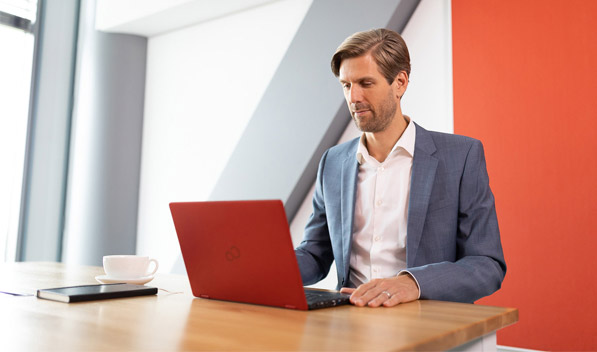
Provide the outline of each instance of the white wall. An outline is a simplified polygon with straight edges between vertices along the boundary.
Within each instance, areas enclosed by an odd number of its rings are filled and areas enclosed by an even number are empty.
[[[403,113],[409,116],[420,125],[427,129],[451,133],[453,132],[452,75],[451,24],[451,1],[422,0],[402,34],[407,44],[411,58],[411,74],[409,86],[402,102]],[[302,238],[304,227],[312,211],[311,202],[314,186],[309,193],[296,215],[291,224],[291,232],[295,246],[299,244]],[[333,265],[327,278],[312,286],[334,289],[337,283],[335,269]],[[359,132],[351,120],[339,142],[344,142],[359,136]]]
[[[422,0],[410,21],[403,32],[403,36],[409,48],[411,59],[411,75],[408,89],[404,97],[403,97],[402,111],[424,128],[442,132],[453,133],[452,57],[451,0]]]
[[[283,0],[150,38],[148,45],[147,73],[138,226],[137,253],[154,257],[160,261],[160,271],[168,273],[181,253],[168,207],[168,202],[206,200],[259,101],[310,5],[312,0]]]

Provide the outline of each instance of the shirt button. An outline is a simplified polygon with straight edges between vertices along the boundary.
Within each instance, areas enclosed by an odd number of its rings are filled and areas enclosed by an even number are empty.
[[[376,204],[378,207],[382,205],[383,201],[382,203],[382,200],[378,200],[377,199]]]
[[[381,239],[381,237],[379,236],[375,236],[374,239],[374,241],[379,242]]]

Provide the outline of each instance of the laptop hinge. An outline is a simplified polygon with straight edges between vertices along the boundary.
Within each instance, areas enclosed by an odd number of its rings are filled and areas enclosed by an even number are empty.
[[[198,295],[202,298],[206,298],[209,299],[209,295],[202,294]]]
[[[292,309],[297,309],[296,306],[292,305],[285,305],[285,308]]]

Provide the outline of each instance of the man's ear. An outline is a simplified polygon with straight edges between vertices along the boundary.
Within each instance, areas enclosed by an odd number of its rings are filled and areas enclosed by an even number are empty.
[[[395,91],[396,96],[400,99],[404,94],[408,85],[409,81],[409,79],[408,74],[404,71],[400,71],[394,80],[393,84]]]

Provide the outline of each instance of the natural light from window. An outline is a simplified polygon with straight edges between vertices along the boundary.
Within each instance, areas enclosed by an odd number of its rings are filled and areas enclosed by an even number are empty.
[[[24,0],[8,1],[0,0],[0,45],[2,49],[0,53],[0,204],[0,262],[15,260],[18,228],[21,203],[21,194],[26,144],[33,53],[34,49],[34,36],[30,29],[35,17],[37,6],[37,1],[28,1]]]

